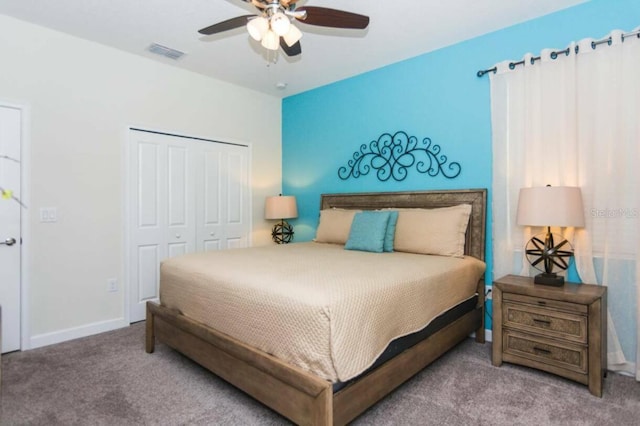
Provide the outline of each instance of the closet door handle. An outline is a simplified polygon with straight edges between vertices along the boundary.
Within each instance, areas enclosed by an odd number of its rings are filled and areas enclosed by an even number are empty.
[[[0,242],[0,245],[4,245],[11,246],[15,244],[16,243],[16,239],[14,238],[7,238],[2,242]]]

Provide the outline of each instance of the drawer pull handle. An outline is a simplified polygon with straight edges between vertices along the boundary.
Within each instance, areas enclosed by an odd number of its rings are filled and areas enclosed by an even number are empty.
[[[544,353],[542,354],[550,355],[551,353],[551,351],[549,350],[537,347],[533,347],[533,349],[535,352]]]
[[[533,321],[536,323],[542,324],[546,326],[550,326],[551,325],[551,321],[547,320],[538,319],[534,318]]]

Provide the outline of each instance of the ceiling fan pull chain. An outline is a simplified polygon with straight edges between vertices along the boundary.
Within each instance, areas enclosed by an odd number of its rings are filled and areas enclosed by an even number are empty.
[[[267,50],[267,67],[270,67],[272,63],[273,65],[277,64],[278,60],[278,54],[277,50]]]

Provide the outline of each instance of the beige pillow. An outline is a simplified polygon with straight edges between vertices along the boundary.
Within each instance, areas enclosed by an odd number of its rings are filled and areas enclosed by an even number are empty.
[[[320,218],[315,240],[317,242],[326,243],[345,244],[349,237],[352,222],[356,213],[362,210],[354,210],[333,208],[320,211]]]
[[[431,209],[398,209],[399,213],[394,240],[394,251],[461,257],[464,255],[465,235],[471,211],[471,205],[463,204],[455,206]]]

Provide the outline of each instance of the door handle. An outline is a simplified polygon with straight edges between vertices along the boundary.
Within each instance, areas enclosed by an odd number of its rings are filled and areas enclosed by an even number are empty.
[[[2,242],[0,242],[0,245],[4,245],[11,246],[15,244],[16,242],[15,238],[7,238]]]

